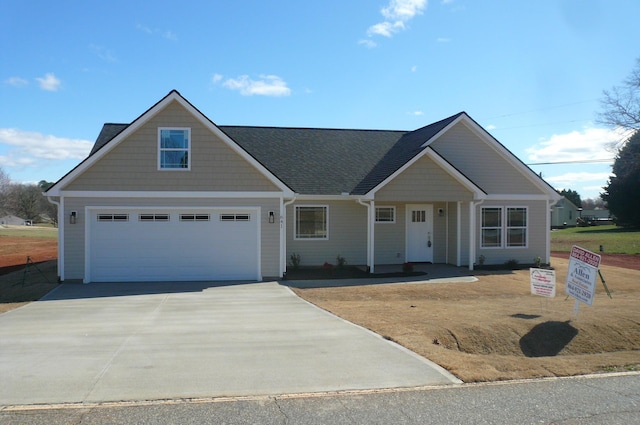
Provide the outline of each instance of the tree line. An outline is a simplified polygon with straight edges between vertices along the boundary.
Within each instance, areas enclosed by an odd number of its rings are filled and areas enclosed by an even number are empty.
[[[0,166],[0,216],[11,215],[36,223],[43,222],[49,222],[57,227],[58,221],[58,217],[57,206],[49,202],[43,193],[55,183],[42,180],[37,184],[29,184],[13,182],[5,171]]]

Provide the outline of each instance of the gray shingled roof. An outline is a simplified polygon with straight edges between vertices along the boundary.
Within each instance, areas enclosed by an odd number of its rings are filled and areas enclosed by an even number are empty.
[[[459,113],[453,116],[414,131],[363,130],[303,128],[260,127],[240,126],[217,126],[220,129],[294,191],[301,194],[326,195],[336,195],[346,193],[360,195],[366,193],[377,185],[425,148],[420,147],[463,113]],[[114,124],[110,123],[103,126],[90,155],[96,152],[126,128],[129,124]]]

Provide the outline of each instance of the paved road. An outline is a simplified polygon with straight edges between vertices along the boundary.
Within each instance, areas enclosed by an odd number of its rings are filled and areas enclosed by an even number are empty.
[[[58,425],[63,424],[91,425],[96,424],[321,424],[502,424],[612,425],[640,423],[640,373],[504,383],[485,385],[466,385],[417,390],[398,390],[373,393],[340,394],[304,397],[289,397],[283,396],[228,400],[205,400],[197,402],[170,402],[130,406],[120,405],[64,408],[0,410],[0,424]]]
[[[184,283],[159,283],[62,285],[43,300],[0,315],[0,405],[141,400],[226,396],[244,396],[451,384],[459,381],[445,370],[412,352],[369,331],[339,318],[300,299],[289,289],[274,282],[230,285]]]

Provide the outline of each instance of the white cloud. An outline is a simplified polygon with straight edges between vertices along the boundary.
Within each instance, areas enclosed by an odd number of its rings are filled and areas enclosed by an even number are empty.
[[[411,67],[411,72],[417,72],[418,68],[418,67],[414,65],[414,66]]]
[[[484,128],[488,131],[489,131],[493,130],[497,128],[495,125],[488,125]]]
[[[439,37],[435,40],[439,43],[447,43],[451,42],[451,39],[449,38],[443,37]]]
[[[612,173],[606,172],[570,172],[561,175],[549,177],[545,177],[545,180],[555,187],[560,188],[570,188],[585,182],[589,182],[606,181]],[[585,188],[593,189],[602,187],[600,186],[589,186]]]
[[[29,84],[28,80],[18,77],[11,77],[3,81],[5,83],[15,87],[23,87]]]
[[[381,10],[382,15],[388,20],[393,21],[407,21],[411,19],[417,14],[421,14],[427,5],[427,0],[391,0],[388,6]]]
[[[574,131],[564,134],[554,134],[550,138],[541,140],[538,144],[527,149],[528,159],[533,162],[547,162],[580,161],[612,159],[616,154],[610,148],[614,145],[625,139],[626,132],[618,129],[614,130],[590,127],[579,131]]]
[[[214,84],[218,83],[219,82],[223,79],[223,75],[219,74],[215,73],[217,74],[213,74],[211,79]]]
[[[57,91],[61,85],[61,81],[52,73],[47,73],[44,77],[40,77],[36,78],[39,83],[41,89],[48,91]]]
[[[417,111],[410,112],[409,114],[415,116],[423,116],[424,114],[424,112],[419,110],[415,110]]]
[[[153,29],[145,25],[137,24],[136,29],[147,34],[152,35],[159,35],[168,40],[175,41],[178,39],[177,34],[170,30],[163,30],[156,28]]]
[[[373,48],[377,46],[377,42],[376,44],[374,41],[367,39],[362,39],[358,41],[358,45],[359,44],[363,45],[368,48]]]
[[[391,38],[394,34],[406,29],[406,23],[412,19],[417,15],[423,13],[427,6],[427,0],[390,0],[389,4],[381,9],[381,13],[385,21],[373,25],[368,28],[367,33],[368,37],[372,37],[378,35]],[[361,42],[359,44],[364,44],[368,47],[375,47],[375,44]]]
[[[256,80],[251,79],[248,75],[242,75],[237,78],[230,78],[225,80],[222,84],[222,86],[232,90],[236,90],[245,96],[259,95],[266,96],[273,96],[277,97],[290,95],[291,91],[286,82],[281,77],[273,75],[260,75],[260,79]],[[216,83],[222,80],[222,76],[218,77],[217,73],[213,78],[213,82]]]
[[[89,45],[91,46],[89,46],[99,58],[105,61],[110,63],[117,62],[117,58],[116,57],[111,50],[104,47],[92,44]]]
[[[4,156],[0,156],[0,164],[6,166],[35,165],[41,160],[53,160],[84,159],[90,151],[93,143],[87,140],[64,138],[35,132],[31,132],[12,128],[0,128],[0,145],[8,145]]]

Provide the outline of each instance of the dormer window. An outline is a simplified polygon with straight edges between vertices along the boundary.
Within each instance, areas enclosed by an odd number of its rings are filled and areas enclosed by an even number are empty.
[[[158,144],[159,148],[158,157],[158,170],[190,170],[190,128],[158,128]]]

